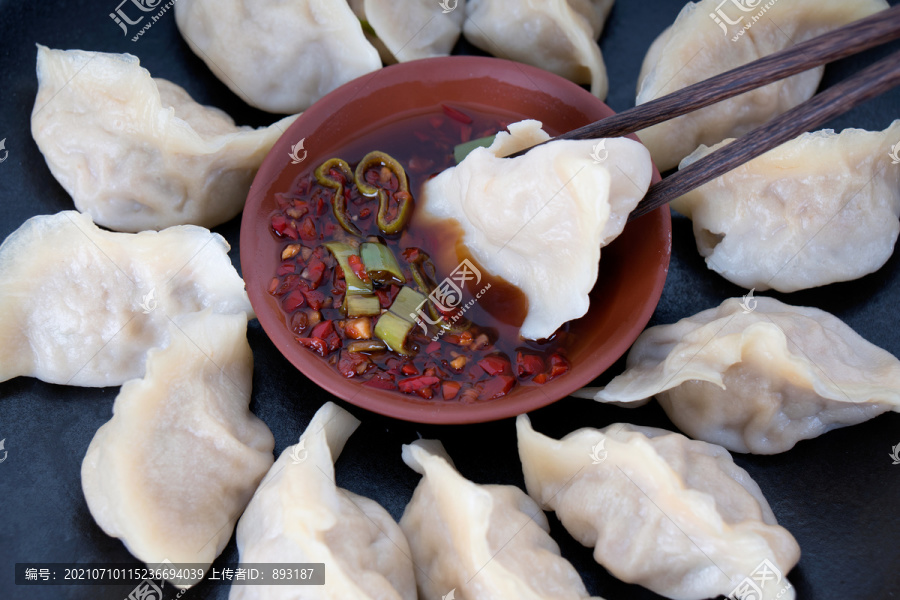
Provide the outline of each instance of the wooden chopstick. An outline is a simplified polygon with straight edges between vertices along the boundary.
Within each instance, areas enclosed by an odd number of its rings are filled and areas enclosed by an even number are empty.
[[[810,69],[860,52],[896,39],[900,38],[900,4],[785,50],[770,55],[607,118],[558,136],[552,139],[588,139],[623,136],[691,112]],[[528,150],[524,150],[511,156],[516,156]]]
[[[900,50],[883,59],[837,85],[831,87],[769,122],[651,186],[644,198],[629,216],[629,221],[639,217],[712,180],[807,131],[815,128],[858,105],[900,84]]]

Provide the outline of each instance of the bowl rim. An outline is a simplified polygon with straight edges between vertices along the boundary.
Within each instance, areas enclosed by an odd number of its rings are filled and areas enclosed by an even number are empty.
[[[439,73],[438,79],[455,81],[475,76],[507,75],[504,81],[510,83],[509,74],[517,78],[524,77],[533,87],[543,91],[535,82],[541,81],[552,84],[556,98],[563,98],[573,109],[575,100],[595,111],[614,113],[605,103],[580,86],[554,74],[529,65],[491,57],[471,56],[451,56],[417,60],[388,66],[348,82],[326,95],[294,120],[268,152],[253,180],[242,216],[240,232],[240,261],[250,302],[265,333],[283,356],[314,384],[337,397],[367,410],[405,421],[433,424],[463,424],[489,422],[532,411],[563,399],[599,376],[624,354],[645,328],[657,306],[665,284],[671,253],[671,214],[667,205],[631,222],[627,227],[635,227],[635,222],[659,228],[665,236],[659,268],[655,271],[653,285],[639,311],[629,316],[631,325],[604,351],[604,365],[599,369],[572,369],[565,376],[542,385],[531,386],[503,398],[474,404],[423,400],[393,391],[372,388],[344,378],[318,356],[299,346],[272,307],[271,296],[264,290],[272,273],[259,274],[254,268],[254,250],[268,228],[261,228],[258,213],[275,182],[290,160],[283,146],[301,138],[297,133],[310,125],[315,129],[363,93],[377,76],[381,81],[378,90],[411,81],[404,73],[425,69],[425,73]],[[661,175],[653,165],[653,181],[658,181]]]

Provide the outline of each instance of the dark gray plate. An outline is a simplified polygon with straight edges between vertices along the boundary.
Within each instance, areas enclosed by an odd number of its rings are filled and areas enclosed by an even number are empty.
[[[900,597],[900,508],[900,465],[892,466],[888,453],[900,440],[900,415],[888,414],[856,427],[834,431],[777,456],[735,456],[762,487],[780,522],[798,539],[804,555],[789,576],[800,598],[831,599]],[[64,387],[20,378],[0,384],[0,437],[9,456],[0,466],[0,598],[86,598],[118,600],[127,596],[131,587],[15,587],[12,570],[16,562],[135,562],[119,541],[106,536],[93,521],[81,493],[80,462],[96,430],[109,419],[117,390]],[[180,38],[170,12],[134,43],[108,18],[119,0],[73,0],[62,2],[0,0],[0,139],[6,138],[7,160],[0,164],[0,239],[5,238],[31,216],[73,209],[71,199],[54,180],[30,135],[29,119],[36,91],[35,45],[137,54],[152,74],[183,85],[197,101],[223,108],[241,124],[264,125],[275,118],[247,107],[211,74]],[[523,486],[513,421],[458,427],[425,426],[401,422],[345,406],[364,422],[349,442],[336,468],[339,485],[374,499],[399,518],[419,479],[400,459],[400,445],[422,436],[442,439],[463,474],[477,482]],[[275,349],[254,320],[248,331],[256,362],[252,410],[268,424],[276,438],[276,454],[295,442],[316,409],[331,398],[298,373]],[[817,306],[840,317],[868,340],[900,356],[896,306],[900,296],[900,260],[896,255],[880,271],[860,280],[780,297],[791,304]],[[614,8],[601,41],[612,88],[607,102],[618,111],[632,106],[639,67],[649,43],[675,18],[683,3],[678,0],[621,0]],[[669,280],[651,324],[671,323],[745,292],[706,269],[694,246],[690,223],[679,216],[674,223],[674,245]],[[575,399],[567,399],[531,415],[536,429],[558,437],[584,425],[602,427],[620,420],[674,429],[655,403],[632,411]],[[551,514],[552,534],[593,593],[610,599],[658,597],[640,587],[618,582],[592,560],[591,552],[572,540]],[[899,116],[900,88],[849,112],[829,125],[834,128],[857,127],[881,130]],[[823,86],[837,82],[899,47],[895,44],[828,67]],[[204,582],[182,597],[226,599],[229,588]],[[216,229],[231,242],[233,263],[238,266],[238,218]],[[233,539],[218,561],[237,562]],[[601,381],[622,370],[621,360]],[[461,43],[458,52],[473,53],[473,49]],[[167,587],[166,600],[175,597],[175,590]]]

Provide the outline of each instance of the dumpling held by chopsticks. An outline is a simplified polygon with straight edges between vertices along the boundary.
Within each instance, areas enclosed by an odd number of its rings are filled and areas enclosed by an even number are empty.
[[[501,158],[549,139],[538,121],[528,120],[509,125],[509,133],[499,133],[491,147],[474,149],[458,166],[448,169],[424,185],[420,211],[430,218],[455,220],[462,227],[462,242],[470,254],[488,271],[520,289],[528,299],[528,311],[519,334],[528,340],[549,338],[564,322],[584,316],[589,306],[588,294],[597,280],[600,251],[621,233],[629,215],[648,189],[653,169],[648,151],[639,143],[626,138],[595,140],[558,140],[531,150],[519,158]]]

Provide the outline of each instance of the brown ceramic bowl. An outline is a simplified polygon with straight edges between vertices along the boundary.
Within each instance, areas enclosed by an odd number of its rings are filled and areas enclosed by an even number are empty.
[[[620,237],[603,250],[598,283],[592,293],[589,313],[572,324],[578,337],[568,351],[571,371],[541,386],[517,386],[505,397],[477,404],[422,400],[417,396],[365,387],[340,375],[319,357],[296,342],[277,300],[266,291],[280,260],[276,247],[280,247],[270,231],[270,216],[276,208],[274,193],[287,190],[294,178],[331,157],[361,129],[370,129],[400,112],[436,107],[443,103],[475,103],[507,113],[540,120],[551,133],[567,131],[614,114],[610,108],[582,88],[551,73],[536,68],[499,59],[479,57],[448,57],[416,61],[390,66],[350,82],[324,97],[295,121],[267,155],[251,187],[242,220],[240,243],[241,262],[249,297],[264,330],[284,356],[312,381],[336,396],[371,411],[413,422],[448,424],[484,422],[514,416],[553,403],[592,381],[623,355],[644,328],[659,301],[667,273],[671,247],[671,218],[667,206],[630,223]],[[306,159],[298,165],[291,165],[291,147],[305,138]]]

